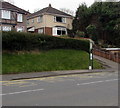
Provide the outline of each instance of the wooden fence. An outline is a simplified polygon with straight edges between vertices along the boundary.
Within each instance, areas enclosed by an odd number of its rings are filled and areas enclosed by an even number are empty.
[[[119,53],[115,53],[115,54],[110,52],[99,49],[93,49],[93,54],[96,55],[100,56],[113,61],[119,63],[120,63],[120,51]]]

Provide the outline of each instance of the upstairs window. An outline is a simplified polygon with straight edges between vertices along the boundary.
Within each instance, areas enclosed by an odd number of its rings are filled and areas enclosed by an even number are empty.
[[[27,25],[29,25],[29,20],[27,20]]]
[[[55,16],[54,19],[55,23],[56,22],[66,23],[66,18],[57,16]]]
[[[21,14],[17,14],[17,21],[19,22],[23,22],[23,15]]]
[[[10,19],[11,17],[11,12],[6,10],[2,10],[2,18],[5,19]]]
[[[44,17],[40,16],[37,18],[37,22],[40,23],[41,23],[43,19],[42,18]]]

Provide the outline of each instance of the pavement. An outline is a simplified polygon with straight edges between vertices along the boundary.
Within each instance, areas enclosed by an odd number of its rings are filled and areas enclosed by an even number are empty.
[[[77,74],[91,73],[104,72],[114,72],[118,71],[118,63],[114,62],[110,60],[106,59],[105,58],[94,55],[94,58],[100,61],[105,67],[105,69],[101,69],[87,70],[74,70],[60,71],[55,71],[41,72],[27,73],[17,74],[3,75],[0,76],[0,77],[2,76],[2,81],[15,80],[23,79],[38,78],[44,77],[57,76],[62,75]]]

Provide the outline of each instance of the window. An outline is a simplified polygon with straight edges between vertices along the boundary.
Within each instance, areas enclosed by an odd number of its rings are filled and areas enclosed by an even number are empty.
[[[17,27],[17,32],[23,32],[24,28],[23,30],[23,27]]]
[[[53,35],[60,35],[58,36],[62,35],[66,35],[67,33],[67,32],[66,28],[60,27],[54,27],[53,30]]]
[[[54,22],[59,22],[66,23],[66,18],[57,16],[54,17]]]
[[[43,34],[43,29],[41,28],[42,29],[38,29],[38,33]]]
[[[2,28],[0,25],[0,30],[1,32]]]
[[[32,23],[34,23],[34,19],[32,19]]]
[[[62,18],[62,22],[65,23],[66,23],[66,18]]]
[[[62,22],[62,17],[56,17],[56,21],[58,22]]]
[[[19,22],[23,22],[23,15],[21,14],[17,14],[17,21]]]
[[[29,20],[27,20],[27,25],[29,25]]]
[[[10,19],[11,17],[11,12],[10,11],[2,10],[2,18],[5,19]]]
[[[37,18],[37,22],[40,23],[42,22],[42,16],[40,16]]]
[[[7,26],[3,26],[2,29],[4,31],[11,31],[11,27]]]

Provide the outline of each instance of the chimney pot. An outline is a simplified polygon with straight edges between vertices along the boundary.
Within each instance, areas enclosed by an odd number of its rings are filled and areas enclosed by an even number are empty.
[[[51,7],[51,4],[49,4],[49,7]]]

